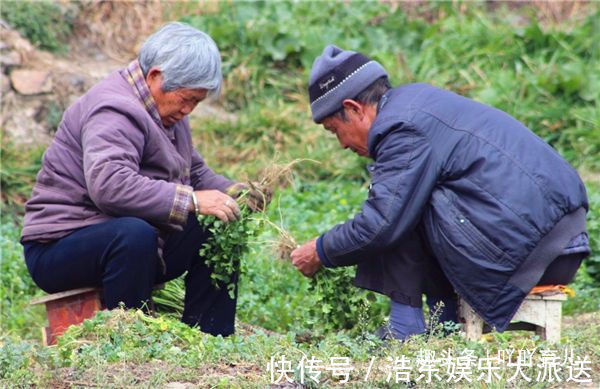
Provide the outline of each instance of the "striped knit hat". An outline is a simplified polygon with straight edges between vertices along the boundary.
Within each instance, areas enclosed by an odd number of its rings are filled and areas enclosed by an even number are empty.
[[[343,50],[333,45],[328,45],[320,56],[314,60],[309,82],[309,95],[313,120],[317,123],[341,109],[343,100],[354,98],[380,77],[387,76],[387,73],[379,63],[359,53]]]

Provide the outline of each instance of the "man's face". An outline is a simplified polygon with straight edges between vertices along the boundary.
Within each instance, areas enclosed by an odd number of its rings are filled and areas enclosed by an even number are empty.
[[[337,136],[337,138],[342,148],[351,150],[361,156],[365,157],[369,157],[368,146],[368,133],[376,113],[376,107],[361,105],[353,101],[351,102],[355,104],[344,104],[346,111],[346,121],[336,116],[332,116],[325,118],[322,122],[323,127]]]
[[[193,111],[197,104],[206,98],[207,92],[205,89],[191,89],[183,88],[168,92],[162,91],[162,74],[158,73],[152,73],[151,69],[146,79],[147,83],[158,110],[163,125],[167,127],[171,126]]]

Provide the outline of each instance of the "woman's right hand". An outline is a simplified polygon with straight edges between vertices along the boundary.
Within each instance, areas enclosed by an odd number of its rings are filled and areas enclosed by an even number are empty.
[[[200,214],[205,215],[211,215],[216,217],[225,222],[231,222],[240,218],[240,209],[236,201],[230,196],[217,190],[202,190],[198,191],[194,191],[193,195],[195,196],[198,204]]]

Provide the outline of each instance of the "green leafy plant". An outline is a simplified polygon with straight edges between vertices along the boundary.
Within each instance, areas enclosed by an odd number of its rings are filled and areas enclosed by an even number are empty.
[[[383,297],[377,297],[374,293],[357,288],[354,284],[355,266],[333,269],[323,268],[308,280],[307,295],[311,302],[302,318],[313,333],[320,334],[350,329],[353,334],[360,335],[376,329],[384,321],[388,305]],[[337,190],[327,190],[322,185],[308,185],[297,188],[279,202],[280,207],[285,200],[286,209],[297,209],[297,212],[286,212],[286,221],[281,214],[279,224],[271,221],[269,224],[273,229],[277,238],[271,245],[275,253],[274,257],[289,260],[290,251],[303,239],[312,238],[333,223],[342,221],[353,215],[359,208],[366,193],[359,183],[349,183],[345,186],[337,185]],[[293,236],[293,232],[286,230],[285,225],[293,225],[301,239]]]
[[[242,190],[236,197],[239,204],[241,216],[239,220],[229,223],[225,223],[212,216],[200,216],[198,220],[201,226],[211,234],[200,250],[200,256],[204,257],[208,266],[212,269],[211,276],[215,286],[227,285],[230,296],[234,298],[236,291],[236,282],[241,259],[249,250],[249,240],[256,237],[264,223],[264,218],[255,216],[258,210],[263,215],[275,187],[282,185],[291,180],[292,176],[292,167],[303,160],[295,160],[283,165],[273,161],[261,172],[259,181],[254,182],[248,181],[245,185],[246,189]],[[252,199],[250,193],[255,191],[255,195],[261,197],[260,205],[256,204],[256,200]]]
[[[153,292],[152,299],[155,305],[156,309],[162,313],[170,314],[181,318],[183,311],[183,303],[185,296],[185,287],[182,276],[166,283],[164,288]]]
[[[236,283],[240,266],[241,258],[249,251],[249,239],[255,237],[260,229],[261,221],[257,218],[252,217],[252,212],[247,205],[242,203],[240,207],[241,212],[241,216],[240,220],[226,223],[213,216],[201,216],[198,218],[200,225],[212,234],[210,236],[202,246],[199,253],[201,257],[205,258],[205,262],[212,269],[211,278],[215,286],[220,288],[225,285],[228,289],[230,297],[234,298],[236,291]]]
[[[587,228],[590,239],[591,256],[585,259],[585,264],[587,271],[595,282],[595,286],[600,290],[600,183],[596,183],[587,185],[590,210],[587,216]]]
[[[201,226],[212,234],[201,247],[199,254],[211,269],[211,281],[216,288],[227,287],[231,299],[237,295],[236,285],[240,274],[240,264],[243,257],[248,253],[251,241],[260,231],[262,224],[262,220],[254,215],[247,205],[242,204],[241,209],[241,219],[233,222],[225,223],[212,216],[199,216],[198,220]],[[166,283],[165,288],[153,293],[153,301],[159,311],[177,316],[183,314],[185,291],[185,286],[182,277]]]
[[[385,305],[377,304],[375,293],[359,289],[353,284],[355,267],[346,267],[339,269],[322,269],[311,279],[309,291],[314,303],[311,308],[309,322],[318,332],[335,332],[343,329],[350,330],[356,334],[364,334],[372,331],[383,323],[386,312]]]

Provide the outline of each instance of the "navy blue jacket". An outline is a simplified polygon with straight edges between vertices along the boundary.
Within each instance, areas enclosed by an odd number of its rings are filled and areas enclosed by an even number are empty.
[[[361,212],[352,219],[335,227],[321,236],[318,242],[319,254],[324,265],[334,267],[368,262],[371,255],[396,245],[421,222],[428,242],[443,270],[457,292],[489,323],[501,331],[505,329],[525,296],[539,280],[549,263],[559,255],[570,240],[585,230],[585,216],[588,206],[585,188],[577,173],[557,152],[518,121],[501,111],[450,92],[425,84],[409,84],[387,92],[379,102],[377,115],[369,132],[368,144],[370,156],[376,161],[371,167],[372,185]],[[365,287],[388,294],[383,286],[386,274],[381,274],[381,285],[372,284]],[[362,266],[367,273],[370,266]],[[361,277],[361,266],[356,279]],[[378,279],[369,274],[368,279]]]

